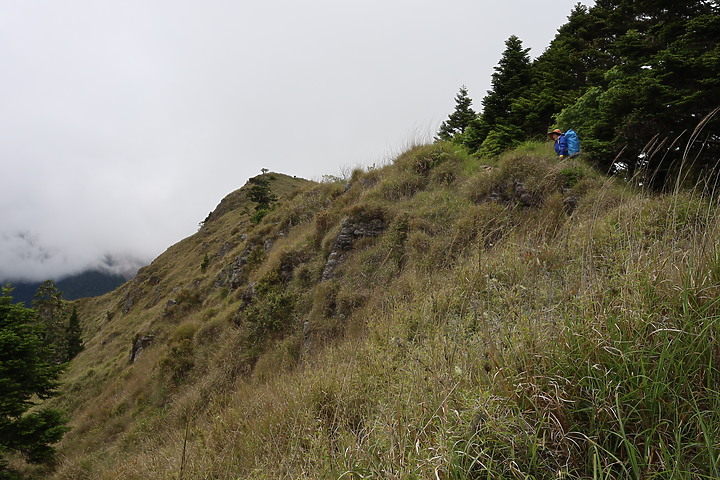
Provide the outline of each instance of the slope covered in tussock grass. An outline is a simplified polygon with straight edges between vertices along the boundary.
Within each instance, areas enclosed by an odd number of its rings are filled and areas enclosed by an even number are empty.
[[[720,349],[718,345],[718,210],[713,200],[687,191],[661,196],[633,190],[620,180],[605,177],[580,160],[558,162],[544,145],[530,143],[489,162],[470,157],[453,145],[441,144],[413,147],[383,168],[354,172],[348,184],[310,183],[278,175],[272,185],[283,198],[258,225],[249,221],[253,206],[238,191],[220,204],[197,234],[175,245],[117,292],[78,304],[88,332],[87,348],[70,366],[58,405],[69,409],[73,428],[61,445],[55,479],[282,478],[472,479],[481,478],[720,478]],[[153,338],[135,363],[128,363],[129,348],[136,335]]]

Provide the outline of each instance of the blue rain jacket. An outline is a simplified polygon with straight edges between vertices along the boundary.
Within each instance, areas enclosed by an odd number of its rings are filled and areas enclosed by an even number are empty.
[[[557,156],[563,155],[568,156],[568,145],[567,140],[564,134],[560,134],[557,140],[555,140],[554,146]]]

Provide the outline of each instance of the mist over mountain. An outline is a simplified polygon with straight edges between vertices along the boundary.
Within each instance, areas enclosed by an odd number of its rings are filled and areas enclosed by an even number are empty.
[[[64,300],[75,300],[81,298],[98,296],[111,291],[123,284],[129,279],[120,274],[97,270],[89,270],[81,273],[62,278],[57,280],[53,280],[57,288],[62,292]],[[21,302],[30,307],[36,293],[43,281],[29,282],[14,282],[2,281],[3,285],[10,283],[13,289],[13,298],[15,302]]]
[[[67,300],[96,296],[109,292],[135,276],[139,268],[149,263],[135,256],[105,254],[93,260],[86,259],[74,252],[63,252],[56,248],[48,247],[27,232],[19,232],[14,235],[3,235],[0,239],[0,245],[4,244],[0,252],[0,285],[12,284],[14,300],[30,306],[36,292],[41,283],[51,279]]]
[[[71,238],[49,241],[37,233],[23,230],[10,233],[0,233],[0,279],[14,284],[43,282],[48,279],[59,280],[91,271],[127,279],[132,278],[139,268],[148,263],[144,254],[126,253],[106,253],[108,249],[100,246],[101,241],[93,242],[98,246],[73,243]],[[109,248],[115,248],[114,244]]]

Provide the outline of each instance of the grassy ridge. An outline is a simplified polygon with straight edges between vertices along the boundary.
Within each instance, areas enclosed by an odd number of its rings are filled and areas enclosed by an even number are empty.
[[[480,161],[449,144],[413,147],[384,168],[354,172],[349,184],[311,184],[279,175],[272,187],[283,193],[281,203],[256,226],[248,220],[252,209],[240,190],[223,201],[197,234],[169,249],[133,281],[112,294],[81,302],[81,313],[94,327],[94,336],[66,376],[65,394],[57,402],[71,412],[74,428],[61,446],[62,456],[53,479],[280,478],[716,478],[720,476],[720,410],[717,288],[720,265],[717,204],[690,191],[656,197],[599,174],[580,160],[557,162],[543,145],[529,143],[492,161]],[[129,348],[136,334],[153,338],[135,364],[128,363]],[[200,271],[205,253],[211,261]]]

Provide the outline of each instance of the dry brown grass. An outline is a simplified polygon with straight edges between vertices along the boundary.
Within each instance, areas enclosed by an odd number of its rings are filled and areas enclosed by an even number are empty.
[[[53,478],[180,478],[220,478],[267,479],[290,478],[551,478],[555,475],[621,477],[622,469],[611,461],[614,454],[637,460],[624,450],[615,450],[582,420],[589,396],[581,387],[597,370],[582,370],[589,357],[609,371],[622,365],[611,363],[617,325],[630,347],[624,354],[643,364],[649,337],[681,327],[678,318],[691,313],[700,325],[714,314],[720,274],[715,206],[690,194],[659,197],[639,194],[579,163],[557,163],[540,146],[529,144],[484,166],[447,144],[414,147],[385,168],[353,172],[348,191],[325,185],[302,191],[253,228],[239,206],[212,220],[214,225],[171,248],[143,275],[162,277],[156,285],[130,283],[114,294],[81,303],[91,329],[87,347],[66,375],[67,396],[57,402],[71,409],[74,429],[61,446],[61,461]],[[385,220],[387,228],[380,237],[358,239],[333,280],[321,281],[321,273],[344,218]],[[248,274],[248,284],[255,282],[255,297],[246,296],[246,285],[231,293],[214,284],[218,273],[247,247],[246,242],[276,240]],[[169,381],[161,363],[181,342],[191,342],[194,365],[179,381]],[[292,298],[292,314],[274,321],[285,326],[259,338],[247,316],[256,311],[277,312]],[[164,303],[184,288],[201,292],[201,305],[173,317],[163,316]],[[133,334],[153,330],[158,341],[132,366],[126,361]],[[718,424],[705,403],[697,403],[693,433],[717,431]],[[536,200],[528,206],[509,196],[488,200],[492,191],[507,190],[519,180]],[[215,252],[230,237],[237,245],[220,261],[211,261],[204,276],[198,270],[204,251]],[[121,298],[139,288],[138,300],[127,314],[121,314]],[[572,194],[578,205],[569,216],[563,201]],[[616,407],[604,400],[590,406],[618,413]],[[293,265],[290,278],[281,276],[282,265]],[[700,460],[684,457],[694,469]],[[147,307],[152,294],[162,299]],[[588,455],[599,462],[593,472]],[[643,471],[658,472],[656,463]]]

